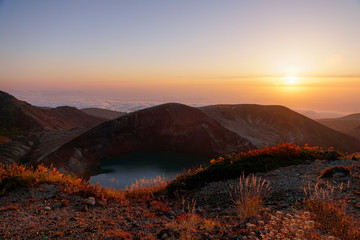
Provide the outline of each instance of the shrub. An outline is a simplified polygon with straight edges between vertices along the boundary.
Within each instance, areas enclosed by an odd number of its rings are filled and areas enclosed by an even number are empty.
[[[333,177],[334,174],[338,172],[339,173],[341,173],[345,175],[350,175],[350,169],[348,167],[340,166],[334,166],[327,168],[322,171],[319,177],[320,178],[328,178]]]
[[[266,181],[253,175],[246,176],[244,175],[239,178],[239,185],[234,187],[232,185],[231,188],[230,195],[235,205],[239,215],[241,219],[245,220],[246,219],[258,216],[263,205],[263,201],[269,195],[271,188],[269,185],[269,182]]]
[[[323,150],[319,147],[310,147],[306,145],[302,147],[292,144],[284,143],[279,145],[271,147],[266,147],[262,149],[258,149],[242,153],[227,155],[223,157],[219,157],[217,160],[213,159],[210,161],[211,165],[204,169],[193,174],[181,175],[179,176],[166,187],[167,191],[170,196],[177,192],[182,193],[182,191],[192,190],[203,186],[209,182],[227,179],[236,178],[243,173],[246,175],[258,172],[267,172],[282,167],[299,164],[303,163],[308,160],[312,161],[321,158],[326,151]]]

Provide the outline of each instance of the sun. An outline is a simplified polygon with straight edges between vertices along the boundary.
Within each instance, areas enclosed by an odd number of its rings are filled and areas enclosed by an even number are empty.
[[[293,85],[297,83],[298,78],[296,76],[290,75],[292,76],[288,76],[284,77],[285,83],[289,85]]]

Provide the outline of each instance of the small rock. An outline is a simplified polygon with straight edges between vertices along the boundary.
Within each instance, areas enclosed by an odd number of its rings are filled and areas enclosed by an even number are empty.
[[[346,174],[343,172],[336,172],[333,174],[333,178],[340,178],[345,176]]]
[[[254,224],[250,223],[246,223],[246,225],[248,228],[252,228],[256,227]]]
[[[84,203],[90,205],[95,205],[96,201],[94,197],[90,197],[85,199],[84,198]]]
[[[51,207],[50,206],[46,206],[45,205],[44,210],[49,211],[51,210]]]

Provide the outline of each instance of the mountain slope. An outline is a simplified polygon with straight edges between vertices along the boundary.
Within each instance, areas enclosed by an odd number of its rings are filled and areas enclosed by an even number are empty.
[[[31,130],[38,131],[46,129],[69,129],[81,127],[90,127],[103,121],[103,119],[89,115],[73,107],[64,106],[55,108],[40,108],[19,100],[7,93],[0,91],[0,134],[5,133],[4,135],[12,131],[27,131]]]
[[[319,119],[315,121],[317,121],[322,124],[326,126],[335,130],[339,131],[357,138],[360,139],[360,113],[356,113],[358,114],[353,114],[338,118]]]
[[[89,115],[90,115],[101,118],[109,120],[114,119],[123,115],[127,113],[123,112],[122,112],[105,109],[97,108],[82,108],[84,109],[79,109],[82,111]]]
[[[326,127],[313,120],[282,106],[266,106],[251,104],[243,104],[239,105],[220,105],[208,106],[199,108],[210,117],[220,122],[223,126],[245,138],[250,140],[256,147],[261,148],[267,145],[274,145],[284,142],[300,144],[308,144],[312,146],[335,147],[340,150],[345,151],[352,152],[360,149],[360,141],[354,138]]]
[[[28,163],[39,162],[42,158],[55,150],[60,146],[84,132],[89,128],[105,120],[103,119],[89,115],[73,107],[66,106],[54,108],[46,108],[36,107],[19,100],[7,93],[0,91],[0,163],[24,162]]]
[[[181,104],[169,103],[137,111],[118,118],[114,120],[103,123],[61,147],[55,152],[48,157],[48,163],[52,163],[61,168],[65,168],[69,171],[77,171],[99,163],[99,160],[107,156],[114,156],[125,152],[146,151],[169,151],[180,152],[211,156],[227,153],[245,151],[256,148],[255,146],[248,140],[225,128],[215,120],[209,117],[199,109],[194,108]]]

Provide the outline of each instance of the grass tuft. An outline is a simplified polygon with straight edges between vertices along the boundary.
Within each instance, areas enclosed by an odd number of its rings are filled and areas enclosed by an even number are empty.
[[[134,183],[129,186],[126,187],[125,196],[129,198],[133,198],[139,200],[147,200],[151,199],[154,195],[155,194],[163,190],[164,190],[168,183],[167,179],[160,176],[157,176],[157,177],[150,179],[143,178],[143,179],[138,180]]]
[[[246,176],[244,175],[239,178],[239,185],[235,186],[231,186],[230,195],[236,207],[239,217],[244,220],[258,216],[263,205],[264,199],[268,197],[270,193],[271,189],[268,182],[257,177],[253,175]]]

